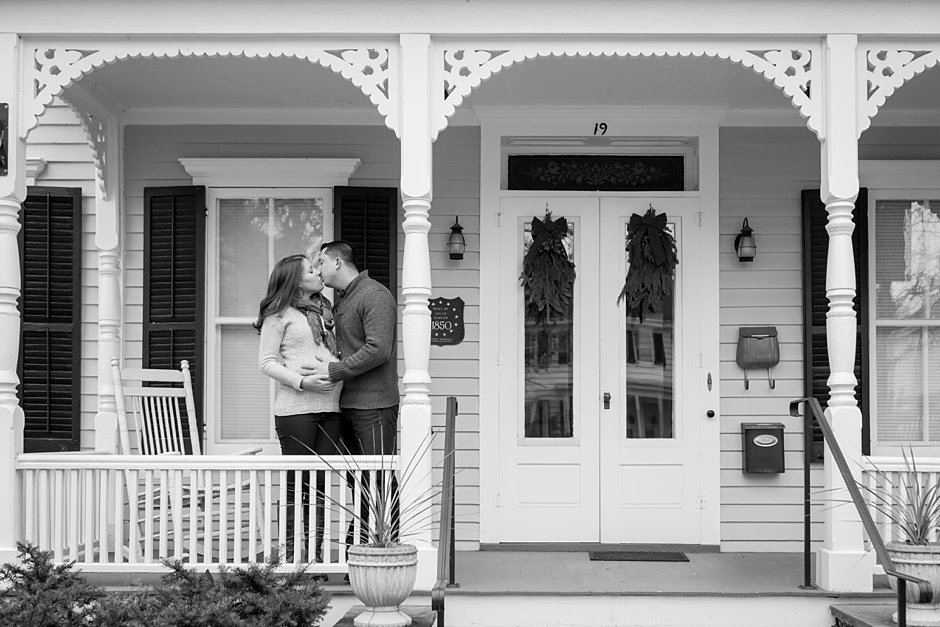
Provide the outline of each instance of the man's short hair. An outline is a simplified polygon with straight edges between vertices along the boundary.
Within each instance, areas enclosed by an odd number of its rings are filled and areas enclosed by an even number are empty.
[[[326,253],[332,257],[341,259],[345,263],[357,269],[357,265],[354,250],[350,243],[343,240],[337,240],[332,242],[324,243],[319,250]]]

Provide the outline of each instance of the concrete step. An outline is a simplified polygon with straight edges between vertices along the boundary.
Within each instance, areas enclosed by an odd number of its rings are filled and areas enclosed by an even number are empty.
[[[491,595],[449,594],[446,599],[445,627],[815,627],[831,627],[834,621],[829,609],[834,599],[822,595],[812,596],[781,595],[775,596],[741,596],[727,595],[677,596],[665,594],[636,596],[598,593],[594,595]],[[333,598],[333,606],[321,625],[325,627],[350,627],[354,616],[361,610],[361,603],[349,594],[338,593]],[[425,612],[425,619],[414,623],[416,627],[431,627],[430,597],[416,594],[405,602],[417,618],[419,610]]]

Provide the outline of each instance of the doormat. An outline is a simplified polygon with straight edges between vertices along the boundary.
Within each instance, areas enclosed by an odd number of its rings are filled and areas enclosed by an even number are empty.
[[[589,551],[591,561],[641,561],[664,562],[689,562],[688,556],[681,552],[653,551]]]

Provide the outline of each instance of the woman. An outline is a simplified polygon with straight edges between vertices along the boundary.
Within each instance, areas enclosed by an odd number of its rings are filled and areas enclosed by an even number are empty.
[[[337,446],[340,436],[339,399],[342,383],[323,382],[315,377],[298,374],[301,368],[319,361],[337,361],[331,304],[321,293],[324,286],[319,274],[305,255],[298,254],[286,257],[277,262],[270,276],[266,295],[260,305],[258,319],[254,326],[260,332],[259,365],[262,371],[275,380],[275,426],[283,455],[316,453],[322,455],[338,454]],[[317,498],[317,546],[308,561],[320,561],[323,520],[322,498]],[[288,560],[293,560],[293,497],[287,504]],[[309,478],[304,472],[302,501],[304,505],[304,537],[308,526]],[[293,495],[294,473],[288,473],[288,491]],[[321,493],[324,479],[322,472],[318,472],[317,487]]]

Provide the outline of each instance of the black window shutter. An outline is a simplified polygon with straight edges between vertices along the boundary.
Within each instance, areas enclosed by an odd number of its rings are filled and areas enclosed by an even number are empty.
[[[827,213],[818,190],[802,190],[804,305],[804,371],[805,395],[817,398],[825,409],[829,398],[827,382],[830,373],[826,337],[826,316],[828,308],[825,285],[828,247]],[[852,236],[856,281],[856,296],[854,302],[858,323],[856,340],[855,375],[858,381],[856,396],[862,415],[862,450],[865,455],[870,453],[869,385],[867,368],[869,351],[867,294],[868,276],[867,244],[868,222],[867,188],[859,191],[853,214],[855,229]],[[820,462],[823,458],[823,437],[820,428],[815,425],[813,458]]]
[[[181,360],[188,360],[191,370],[199,431],[204,432],[203,382],[204,378],[205,258],[205,224],[206,220],[205,187],[201,186],[144,188],[144,290],[143,313],[143,368],[179,369]]]
[[[19,401],[25,415],[24,450],[30,453],[80,449],[81,345],[81,227],[82,197],[80,188],[29,187],[21,209],[19,240],[22,292],[19,306],[22,318],[18,365]]]
[[[345,240],[351,244],[357,256],[359,270],[368,270],[370,277],[385,285],[396,298],[398,211],[398,190],[394,188],[360,187],[334,187],[335,238]]]

